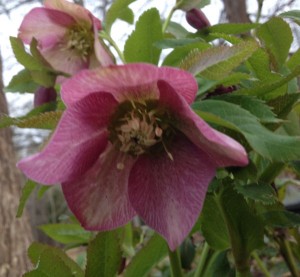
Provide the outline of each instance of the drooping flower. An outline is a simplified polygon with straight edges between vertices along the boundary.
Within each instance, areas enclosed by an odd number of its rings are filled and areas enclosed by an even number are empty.
[[[82,69],[91,68],[102,65],[106,66],[113,63],[113,59],[107,50],[105,45],[98,40],[98,31],[102,29],[100,20],[93,16],[89,11],[82,7],[73,3],[63,0],[44,0],[44,7],[35,8],[30,11],[24,18],[19,29],[19,36],[25,44],[29,44],[34,37],[38,42],[38,47],[44,57],[54,69],[67,73],[72,75]]]
[[[201,210],[208,185],[214,176],[217,167],[243,166],[248,163],[247,155],[243,147],[233,139],[213,129],[193,112],[189,104],[193,103],[197,90],[197,84],[192,74],[173,68],[163,67],[159,68],[148,64],[130,64],[122,66],[113,66],[91,70],[84,70],[66,81],[62,87],[62,97],[67,107],[49,143],[43,151],[19,162],[18,167],[30,178],[44,184],[62,183],[63,192],[70,208],[85,228],[91,230],[108,230],[125,224],[137,214],[150,226],[166,238],[171,249],[175,249],[183,240],[193,226]]]

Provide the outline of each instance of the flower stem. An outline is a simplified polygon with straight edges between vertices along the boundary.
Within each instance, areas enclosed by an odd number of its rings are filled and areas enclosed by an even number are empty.
[[[210,248],[207,242],[205,242],[204,245],[203,249],[201,253],[200,261],[198,265],[194,274],[194,277],[201,277],[203,274],[204,267],[206,263],[208,256],[208,255]]]
[[[168,252],[171,266],[172,276],[173,277],[183,277],[181,265],[181,262],[179,252],[177,248],[175,251],[171,251],[168,246]]]
[[[162,29],[162,31],[164,34],[170,22],[174,12],[178,9],[178,7],[182,4],[183,0],[179,1],[178,1],[176,5],[171,9],[164,23]]]
[[[265,265],[256,252],[257,251],[253,251],[251,255],[252,255],[252,257],[256,260],[257,264],[260,269],[264,274],[267,277],[271,277],[271,276],[266,267],[265,266]]]
[[[99,35],[100,35],[100,37],[108,41],[113,48],[115,49],[123,63],[127,63],[125,61],[125,58],[122,51],[120,50],[118,46],[109,34],[104,31],[101,31]]]

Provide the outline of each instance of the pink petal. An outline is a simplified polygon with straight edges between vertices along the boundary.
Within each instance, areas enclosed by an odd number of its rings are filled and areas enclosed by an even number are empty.
[[[62,40],[64,36],[68,26],[72,25],[75,21],[69,15],[59,11],[42,8],[34,8],[25,16],[23,20],[19,29],[19,36],[25,43],[29,44],[34,36],[39,41],[39,45],[41,48],[53,46]]]
[[[172,110],[178,121],[178,126],[175,126],[182,132],[199,148],[206,152],[212,162],[220,167],[233,166],[244,166],[248,164],[248,158],[245,149],[236,141],[228,136],[217,131],[212,128],[196,114],[192,110],[183,98],[177,94],[175,90],[165,81],[159,81],[158,85],[160,92],[160,103],[168,107]]]
[[[122,66],[113,66],[86,71],[82,71],[72,78],[67,81],[62,88],[62,98],[67,105],[72,104],[91,92],[104,91],[108,91],[115,95],[115,96],[118,101],[122,101],[129,98],[135,98],[139,99],[152,98],[154,99],[158,97],[157,85],[157,80],[160,79],[167,81],[174,89],[179,94],[190,104],[193,100],[197,91],[197,84],[193,76],[189,73],[178,69],[165,67],[159,68],[149,64],[144,64],[129,64]]]
[[[128,222],[135,214],[128,199],[127,187],[128,183],[128,178],[134,159],[129,156],[124,157],[110,145],[107,149],[101,156],[91,169],[78,179],[71,182],[66,182],[62,184],[63,191],[68,204],[71,210],[78,219],[85,229],[92,230],[107,230],[121,226]],[[120,161],[124,164],[124,168],[121,170],[116,167]]]
[[[205,197],[208,186],[215,174],[215,167],[210,161],[206,154],[195,146],[183,136],[175,139],[170,150],[174,160],[173,162],[165,152],[158,156],[143,155],[139,157],[132,169],[129,178],[129,198],[135,211],[144,219],[145,223],[161,234],[167,241],[171,250],[173,250],[181,243],[191,230],[200,213]]]
[[[79,5],[63,0],[45,0],[44,2],[44,6],[52,9],[61,11],[73,17],[77,22],[87,24],[88,22],[89,26],[91,26],[90,13],[88,10]]]
[[[92,94],[67,109],[64,113],[60,121],[56,130],[47,146],[39,153],[20,161],[17,165],[25,174],[29,178],[44,184],[51,184],[69,181],[77,178],[93,165],[105,148],[108,142],[106,126],[107,126],[109,119],[117,104],[111,95],[105,93],[101,94]]]
[[[56,46],[41,51],[44,57],[50,64],[54,69],[73,75],[82,69],[88,68],[89,65],[87,61],[84,61],[81,57],[75,50],[73,51],[69,49],[66,49],[66,45],[64,44],[57,44]]]

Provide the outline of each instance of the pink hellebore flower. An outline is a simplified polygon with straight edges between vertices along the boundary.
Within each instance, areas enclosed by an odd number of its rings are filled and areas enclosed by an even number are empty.
[[[103,44],[101,44],[98,38],[98,32],[101,28],[101,22],[87,10],[79,5],[63,0],[44,0],[44,7],[32,9],[25,17],[19,29],[19,36],[25,44],[29,44],[33,38],[37,39],[39,49],[45,58],[51,65],[54,69],[62,71],[72,75],[82,69],[90,68],[102,65],[105,66],[112,64],[113,60]]]
[[[137,215],[166,239],[172,251],[183,241],[193,226],[201,210],[208,185],[214,176],[217,167],[234,166],[245,166],[248,162],[247,155],[243,147],[233,139],[213,129],[193,112],[189,104],[193,103],[197,90],[197,83],[190,73],[173,68],[163,67],[159,68],[148,64],[128,64],[123,66],[113,66],[91,70],[84,70],[65,82],[62,87],[62,97],[67,107],[50,142],[43,151],[19,162],[18,166],[29,178],[44,184],[62,183],[63,192],[70,208],[85,228],[91,230],[108,230],[124,224]]]

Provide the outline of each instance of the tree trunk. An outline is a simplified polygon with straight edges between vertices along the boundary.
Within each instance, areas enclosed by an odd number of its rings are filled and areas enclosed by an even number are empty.
[[[0,129],[0,277],[20,277],[29,267],[29,261],[27,257],[27,249],[32,239],[31,227],[27,216],[25,212],[22,218],[19,219],[15,218],[20,196],[20,190],[22,181],[22,177],[15,165],[16,163],[12,140],[12,132],[8,127],[6,129]],[[1,54],[0,56],[0,117],[4,114],[8,114],[8,109],[6,100],[3,92],[2,65]]]
[[[247,13],[246,2],[246,0],[223,0],[226,16],[229,22],[234,23],[249,23],[251,22]]]

